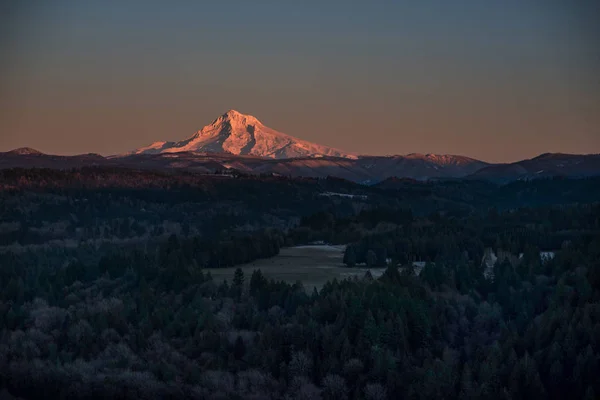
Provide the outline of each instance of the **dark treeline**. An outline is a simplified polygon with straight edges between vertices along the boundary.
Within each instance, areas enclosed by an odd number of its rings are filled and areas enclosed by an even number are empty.
[[[464,215],[474,210],[485,211],[490,208],[507,209],[579,203],[586,203],[597,202],[600,197],[600,177],[591,177],[583,179],[570,179],[558,177],[554,178],[517,181],[503,185],[498,185],[483,181],[459,180],[448,180],[421,182],[409,180],[392,178],[375,185],[375,188],[391,193],[417,213],[429,213],[433,211],[443,210]]]
[[[386,260],[402,265],[415,261],[434,262],[440,260],[457,262],[463,259],[480,263],[486,247],[497,251],[505,251],[514,255],[534,251],[553,251],[560,248],[566,243],[582,235],[600,235],[600,204],[591,205],[527,208],[501,212],[494,209],[485,214],[473,214],[464,218],[449,217],[435,213],[426,217],[413,220],[409,219],[385,232],[366,235],[346,247],[345,263],[352,266],[358,263],[367,263],[377,266],[386,266]],[[386,221],[385,214],[377,213]]]
[[[344,244],[357,241],[367,234],[383,230],[387,231],[399,225],[410,224],[413,220],[413,214],[411,209],[400,206],[395,208],[384,206],[376,205],[370,208],[363,209],[354,215],[339,217],[336,209],[330,209],[302,217],[297,227],[289,230],[287,234],[288,242],[292,244],[301,244],[319,241],[335,244]]]
[[[333,179],[294,179],[271,177],[247,177],[235,178],[177,173],[169,174],[147,171],[89,169],[68,171],[44,170],[0,170],[0,184],[15,188],[8,190],[0,190],[0,246],[13,246],[50,245],[70,248],[76,245],[96,245],[112,243],[121,247],[125,244],[156,242],[167,238],[172,234],[185,237],[202,236],[213,236],[233,230],[249,231],[266,228],[288,229],[296,224],[299,218],[327,209],[336,208],[337,216],[354,215],[358,209],[383,202],[394,206],[396,199],[378,195],[368,200],[320,196],[323,191],[344,191],[349,185],[357,192],[365,191],[364,187]]]
[[[294,179],[270,177],[213,177],[93,168],[73,171],[19,170],[1,171],[0,212],[0,387],[24,399],[48,398],[349,399],[596,399],[600,394],[600,237],[599,179],[516,182],[503,187],[483,182],[450,181],[433,183],[391,180],[370,188],[335,179]],[[207,268],[233,266],[277,254],[281,246],[320,241],[349,244],[345,262],[387,267],[382,277],[331,281],[319,291],[307,292],[301,285],[269,280],[260,272],[237,271],[225,282],[213,280]],[[487,248],[502,256],[492,266],[483,261]],[[419,274],[410,266],[413,261],[426,262]],[[543,250],[555,252],[552,258],[539,257]]]
[[[41,262],[32,265],[20,257],[3,255],[0,312],[0,384],[19,397],[111,398],[312,399],[455,399],[532,399],[595,398],[600,389],[597,376],[600,371],[600,235],[574,235],[547,262],[528,252],[517,266],[506,262],[493,265],[493,278],[485,277],[485,266],[467,259],[453,260],[451,252],[440,252],[433,268],[425,268],[419,277],[390,265],[379,281],[371,278],[328,282],[320,292],[306,293],[300,283],[294,285],[267,280],[259,271],[247,276],[239,269],[229,282],[216,282],[199,266],[193,269],[207,245],[173,236],[153,252],[125,252],[104,258],[96,268],[70,263],[58,270]],[[513,220],[502,214],[489,214],[492,225],[512,226],[517,220],[545,225],[551,212],[552,230],[584,231],[598,223],[597,205],[544,210],[520,210]],[[272,253],[283,238],[268,230],[254,239],[240,236],[233,246],[257,247]],[[490,230],[490,240],[503,244],[503,230]],[[442,218],[429,227],[446,233],[448,223]],[[417,217],[410,224],[426,221]]]
[[[159,283],[172,287],[180,288],[202,277],[202,269],[229,267],[250,262],[260,258],[267,258],[278,254],[284,240],[282,232],[270,229],[250,233],[230,235],[211,239],[195,238],[182,238],[172,235],[165,241],[155,246],[123,249],[119,250],[111,248],[95,262],[92,258],[63,257],[62,266],[56,266],[53,260],[60,258],[60,252],[50,257],[44,252],[27,252],[19,255],[11,252],[0,253],[0,279],[10,290],[0,294],[0,298],[7,301],[12,299],[12,293],[16,292],[23,296],[23,300],[31,300],[37,296],[48,296],[53,297],[56,293],[54,288],[79,282],[89,282],[102,276],[108,279],[120,277],[126,270],[150,281],[157,279]],[[48,280],[53,280],[49,286],[42,283]]]

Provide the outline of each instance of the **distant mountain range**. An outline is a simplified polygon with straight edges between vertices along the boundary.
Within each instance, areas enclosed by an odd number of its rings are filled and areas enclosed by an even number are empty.
[[[534,158],[507,164],[494,164],[480,169],[468,177],[474,179],[489,180],[499,182],[507,182],[517,180],[544,178],[560,176],[563,177],[584,177],[600,175],[600,154],[579,155],[555,153],[546,153]]]
[[[582,177],[600,175],[600,155],[543,154],[532,159],[505,164],[492,164],[466,157],[453,155],[415,154],[388,156],[361,156],[301,140],[266,127],[255,117],[230,110],[187,139],[176,142],[158,142],[125,154],[106,157],[96,154],[68,156],[47,155],[30,148],[22,148],[0,154],[0,168],[28,167],[63,169],[90,166],[105,166],[147,169],[183,169],[196,172],[211,174],[217,171],[237,171],[249,174],[276,174],[288,176],[322,177],[333,176],[361,183],[372,184],[391,178],[407,178],[420,180],[458,178],[485,180],[502,183],[516,180],[558,176],[569,177]]]

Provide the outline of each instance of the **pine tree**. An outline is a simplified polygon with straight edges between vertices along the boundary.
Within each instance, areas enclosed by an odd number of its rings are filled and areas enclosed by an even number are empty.
[[[259,293],[266,286],[267,282],[266,278],[265,278],[260,269],[256,269],[258,270],[254,270],[251,276],[250,282],[250,286],[249,290],[251,295],[255,295]],[[242,278],[243,280],[243,275]]]
[[[356,264],[356,255],[353,246],[347,246],[346,250],[345,250],[343,262],[349,267],[354,267]]]
[[[236,339],[234,346],[234,355],[235,359],[239,360],[243,358],[246,353],[246,347],[244,342],[240,335]]]
[[[584,400],[593,400],[598,399],[595,397],[595,393],[593,388],[590,384],[587,389],[585,393]]]
[[[377,258],[376,254],[373,250],[369,250],[367,253],[366,260],[367,266],[371,268],[372,267],[374,267],[377,263]]]
[[[463,369],[462,374],[460,385],[460,394],[459,398],[466,400],[472,399],[476,399],[477,395],[475,387],[471,370],[468,364],[465,364]]]
[[[373,315],[371,311],[367,311],[366,317],[364,322],[364,326],[363,333],[365,337],[371,345],[376,345],[379,341],[379,336],[380,332],[376,322]]]
[[[234,273],[233,284],[233,286],[238,287],[242,287],[244,282],[244,274],[241,268],[237,268]]]

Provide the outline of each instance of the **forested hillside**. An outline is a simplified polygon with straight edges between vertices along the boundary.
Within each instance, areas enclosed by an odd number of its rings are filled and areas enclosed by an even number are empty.
[[[475,182],[388,182],[388,187],[366,187],[335,179],[300,180],[272,177],[209,177],[190,174],[149,176],[146,172],[89,170],[69,171],[5,171],[0,201],[0,387],[21,398],[373,399],[596,399],[600,391],[600,209],[597,180],[547,180],[499,186]],[[319,291],[306,292],[301,282],[291,284],[267,279],[260,271],[245,275],[240,268],[225,282],[214,281],[206,268],[236,265],[278,253],[280,247],[317,240],[349,244],[345,254],[349,267],[362,262],[386,266],[383,276],[330,281]],[[490,267],[484,261],[487,249],[505,256]],[[411,266],[413,261],[426,262],[418,275]],[[553,257],[541,258],[540,251],[553,251]]]

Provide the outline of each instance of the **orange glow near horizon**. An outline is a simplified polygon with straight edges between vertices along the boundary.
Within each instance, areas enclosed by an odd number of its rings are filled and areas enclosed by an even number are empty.
[[[232,3],[231,7],[221,4],[195,5],[186,10],[139,2],[136,6],[113,2],[85,6],[73,1],[62,0],[14,8],[2,25],[0,99],[0,152],[27,146],[51,154],[99,153],[105,155],[121,153],[159,141],[184,140],[230,108],[258,117],[266,126],[301,139],[355,153],[377,155],[419,153],[458,154],[493,162],[510,162],[547,152],[600,153],[600,83],[597,79],[600,63],[596,56],[599,28],[587,15],[593,14],[564,2],[563,7],[511,1],[501,6],[460,0],[453,5],[427,0],[427,5],[347,4],[343,9],[328,3],[317,12],[306,5]]]

